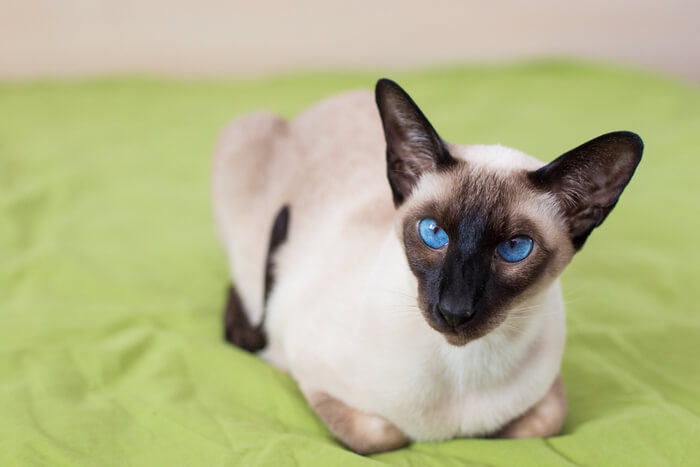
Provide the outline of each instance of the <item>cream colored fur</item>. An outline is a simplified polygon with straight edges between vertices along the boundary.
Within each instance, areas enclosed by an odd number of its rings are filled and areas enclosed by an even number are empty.
[[[416,305],[416,280],[409,268],[394,222],[397,215],[386,178],[385,141],[372,94],[364,91],[345,94],[323,101],[288,123],[271,114],[259,113],[245,117],[225,129],[214,166],[214,198],[217,224],[231,264],[231,274],[253,323],[262,318],[263,270],[270,226],[277,211],[284,203],[292,206],[288,240],[276,254],[276,285],[269,299],[265,326],[269,343],[261,357],[293,375],[308,399],[324,393],[359,411],[382,416],[412,440],[442,440],[454,437],[492,435],[541,400],[557,377],[565,339],[565,324],[559,282],[553,277],[517,308],[538,310],[526,316],[516,313],[488,335],[459,348],[448,344],[443,336],[428,326]],[[500,146],[449,146],[452,154],[486,170],[534,169],[544,164],[518,151]],[[438,197],[441,188],[438,176],[423,177],[412,198]]]

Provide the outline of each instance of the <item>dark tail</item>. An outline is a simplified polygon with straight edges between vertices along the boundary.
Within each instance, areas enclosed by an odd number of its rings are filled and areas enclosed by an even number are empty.
[[[290,212],[288,205],[284,205],[278,213],[275,219],[270,236],[267,256],[266,261],[264,295],[264,305],[266,304],[275,281],[274,268],[274,255],[279,246],[286,241],[289,226]]]
[[[270,236],[265,271],[263,314],[261,322],[258,326],[252,326],[245,311],[242,303],[234,285],[229,286],[227,303],[224,312],[224,336],[227,341],[247,351],[256,352],[264,348],[267,343],[264,327],[267,301],[275,282],[274,267],[274,255],[279,246],[286,241],[288,231],[290,215],[289,205],[285,205],[281,209],[274,220]]]

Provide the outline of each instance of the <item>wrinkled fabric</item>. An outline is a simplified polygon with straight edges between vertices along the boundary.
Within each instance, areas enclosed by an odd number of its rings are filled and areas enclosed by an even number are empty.
[[[498,68],[461,67],[437,71],[389,73],[411,93],[446,140],[462,143],[501,143],[548,160],[604,132],[627,129],[640,133],[647,147],[636,175],[605,224],[594,234],[563,276],[569,335],[562,367],[570,408],[563,435],[544,440],[458,440],[442,443],[418,443],[399,451],[363,458],[343,449],[313,415],[290,377],[222,341],[221,314],[228,281],[226,261],[214,233],[210,204],[211,156],[219,130],[230,118],[257,108],[269,108],[289,117],[324,96],[359,87],[370,88],[383,73],[303,74],[244,81],[200,81],[134,78],[0,83],[0,465],[369,465],[382,463],[409,466],[489,465],[691,465],[700,459],[700,314],[698,307],[700,211],[700,95],[691,85],[639,71],[565,62],[543,62]]]

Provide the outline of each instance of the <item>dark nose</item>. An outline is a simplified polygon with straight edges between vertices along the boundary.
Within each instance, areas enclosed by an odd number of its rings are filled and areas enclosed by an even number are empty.
[[[462,303],[458,303],[448,300],[441,300],[438,309],[445,320],[451,327],[456,328],[470,320],[474,316],[474,311],[472,307]]]

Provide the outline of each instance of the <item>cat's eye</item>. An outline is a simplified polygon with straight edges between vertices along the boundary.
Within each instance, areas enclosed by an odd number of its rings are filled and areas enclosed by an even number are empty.
[[[434,219],[423,219],[418,225],[418,232],[423,242],[431,248],[438,249],[446,245],[450,240],[443,228],[438,225]]]
[[[523,235],[518,235],[500,243],[497,247],[497,252],[502,259],[510,263],[515,263],[521,261],[527,257],[528,257],[532,250],[534,242],[530,237]]]
[[[420,221],[418,228],[420,237],[426,245],[434,249],[438,249],[446,245],[449,240],[447,233],[439,226],[435,220],[427,218]]]

